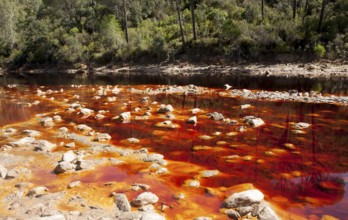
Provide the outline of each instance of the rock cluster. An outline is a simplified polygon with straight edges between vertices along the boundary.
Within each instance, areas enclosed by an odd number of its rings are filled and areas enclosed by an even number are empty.
[[[248,99],[258,100],[262,99],[266,100],[279,101],[293,101],[313,103],[328,103],[337,104],[348,105],[348,96],[338,96],[332,95],[328,96],[324,96],[319,93],[313,91],[301,93],[296,90],[291,90],[287,92],[273,91],[256,91],[256,92],[244,89],[242,90],[238,90],[234,89],[227,96],[234,97],[240,97]]]
[[[119,212],[119,214],[117,214],[116,219],[127,220],[131,219],[152,220],[165,220],[165,217],[161,215],[154,212],[154,209],[153,204],[157,203],[159,199],[156,195],[150,192],[144,192],[140,194],[130,203],[126,195],[122,193],[114,193],[114,199],[116,207],[116,208]],[[131,212],[131,205],[138,208],[138,211]]]
[[[268,203],[264,201],[264,197],[263,193],[256,189],[252,189],[254,190],[249,190],[236,193],[230,196],[224,201],[223,206],[226,208],[225,213],[231,218],[237,220],[244,216],[250,215],[257,218],[259,220],[279,220],[279,218]]]
[[[68,151],[62,155],[62,159],[59,161],[57,166],[55,167],[54,171],[57,175],[58,174],[69,172],[72,172],[81,170],[88,169],[92,168],[92,164],[88,161],[83,160],[82,156],[78,155],[76,155],[72,150]]]

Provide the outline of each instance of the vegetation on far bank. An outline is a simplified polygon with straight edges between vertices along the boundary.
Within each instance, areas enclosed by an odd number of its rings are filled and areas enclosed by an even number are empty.
[[[221,56],[233,60],[251,60],[278,54],[302,54],[309,57],[336,59],[348,59],[348,1],[344,0],[173,0],[1,0],[0,5],[0,66],[14,67],[44,65],[52,65],[63,66],[77,63],[98,64],[131,61],[157,62],[172,61],[179,57],[197,60]]]

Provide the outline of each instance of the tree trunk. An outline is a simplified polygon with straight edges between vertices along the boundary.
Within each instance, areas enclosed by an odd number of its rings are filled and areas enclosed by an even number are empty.
[[[322,0],[322,7],[321,9],[319,21],[317,31],[319,33],[321,32],[323,19],[324,18],[325,8],[328,0]]]
[[[262,21],[264,18],[264,0],[261,0],[261,9]]]
[[[185,41],[183,29],[182,24],[180,10],[179,4],[179,0],[176,0],[176,6],[178,18],[179,26],[180,26],[180,30],[182,41],[182,47],[186,46],[185,45]]]
[[[293,0],[293,17],[294,21],[296,18],[297,4],[296,0]]]
[[[309,3],[309,0],[306,0],[305,3],[304,9],[304,13],[302,19],[302,23],[303,23],[306,16],[307,16],[307,12]]]
[[[196,40],[197,40],[196,29],[195,15],[194,0],[191,0],[191,9],[192,19],[193,35],[193,39]]]
[[[123,8],[124,18],[124,22],[125,36],[127,44],[129,41],[128,30],[128,26],[127,11],[126,4],[126,0],[123,0]]]

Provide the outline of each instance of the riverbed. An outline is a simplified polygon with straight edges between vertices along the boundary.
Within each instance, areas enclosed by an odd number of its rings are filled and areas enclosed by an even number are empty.
[[[281,219],[320,219],[329,216],[344,220],[348,213],[346,209],[348,203],[347,189],[348,175],[348,156],[347,152],[348,116],[347,106],[336,103],[312,103],[294,100],[249,99],[242,96],[236,96],[236,90],[223,88],[201,87],[194,85],[175,86],[146,84],[132,85],[117,84],[117,79],[110,85],[89,81],[83,84],[59,85],[59,79],[51,78],[43,85],[13,84],[1,87],[0,115],[1,137],[0,141],[2,164],[8,170],[15,170],[18,174],[13,178],[0,180],[3,187],[0,195],[2,209],[0,216],[31,217],[38,215],[47,215],[47,211],[33,210],[33,202],[42,203],[43,207],[47,206],[55,214],[60,214],[70,218],[76,214],[82,219],[87,216],[100,217],[114,216],[114,202],[111,193],[124,193],[131,201],[145,189],[133,187],[135,183],[146,184],[146,190],[158,196],[159,200],[152,210],[168,219],[193,219],[200,216],[206,216],[215,219],[230,219],[224,212],[223,202],[230,194],[250,189],[259,189]],[[62,157],[68,150],[83,158],[90,164],[80,170],[70,170],[66,172],[56,172]],[[14,144],[28,136],[25,130],[33,130],[39,132],[33,139],[49,141],[55,147],[38,151],[37,146]],[[26,196],[28,191],[38,186],[47,187],[44,194],[33,198]],[[250,116],[263,122],[259,124],[250,123]],[[72,182],[79,182],[78,187],[66,188]],[[261,90],[244,90],[240,92],[257,93]],[[87,125],[91,130],[82,130],[80,125]],[[102,137],[98,134],[109,134]],[[18,184],[26,185],[21,188]],[[138,208],[132,207],[133,212]]]

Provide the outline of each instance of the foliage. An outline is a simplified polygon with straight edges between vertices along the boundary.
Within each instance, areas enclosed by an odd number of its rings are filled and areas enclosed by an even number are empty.
[[[326,51],[324,46],[320,44],[316,45],[314,48],[314,52],[317,57],[320,58],[324,57]]]
[[[279,53],[311,53],[319,58],[348,58],[348,2],[344,0],[329,1],[325,8],[323,20],[319,30],[318,25],[323,1],[319,0],[303,1],[298,1],[294,19],[292,1],[278,0],[265,0],[265,17],[261,17],[261,1],[249,0],[226,1],[220,0],[193,0],[197,39],[193,40],[193,18],[191,12],[191,0],[178,1],[183,33],[180,32],[178,16],[176,9],[176,1],[156,0],[122,0],[118,1],[110,0],[1,0],[0,5],[0,65],[7,66],[40,65],[44,64],[69,65],[81,62],[90,63],[105,63],[121,61],[141,61],[157,62],[175,58],[185,54],[193,59],[215,55],[227,56],[236,59],[253,59]],[[186,43],[182,46],[182,34]]]

